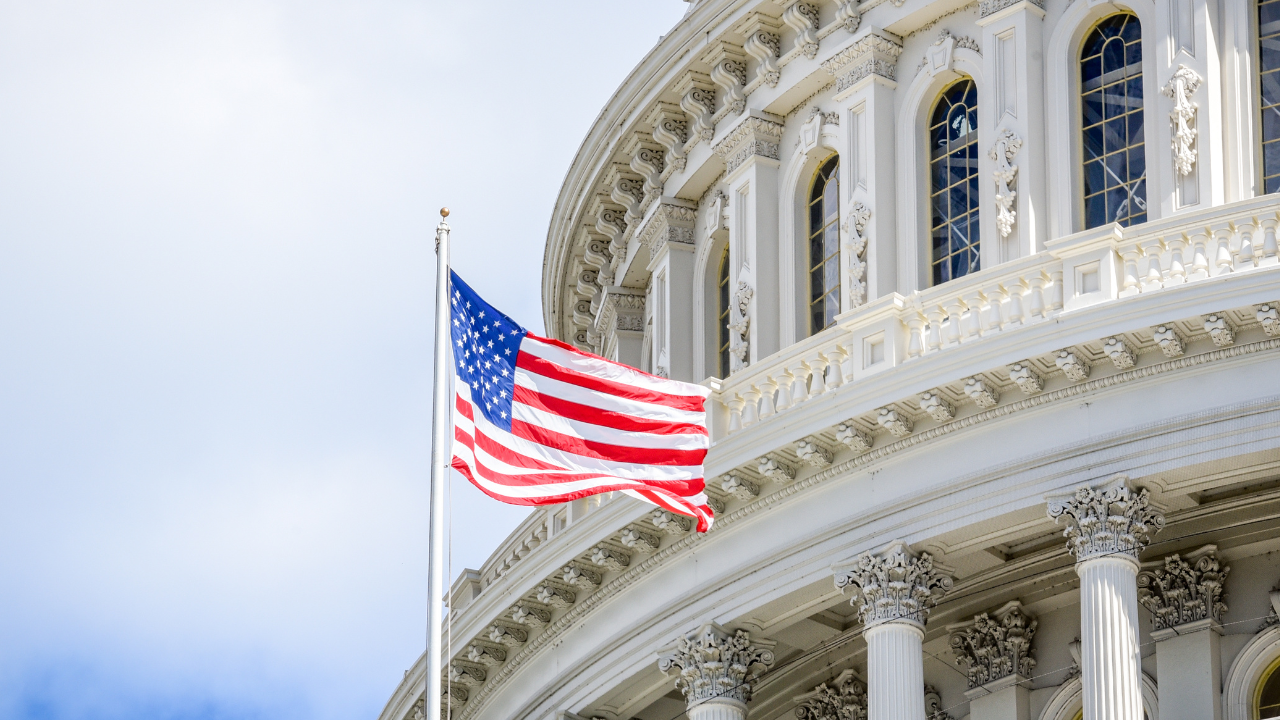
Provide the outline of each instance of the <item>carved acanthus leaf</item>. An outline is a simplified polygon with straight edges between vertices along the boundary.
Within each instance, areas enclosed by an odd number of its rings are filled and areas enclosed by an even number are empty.
[[[674,671],[678,672],[675,683],[677,688],[685,696],[688,708],[716,698],[727,698],[746,703],[750,701],[754,682],[773,662],[772,643],[753,642],[748,632],[741,630],[731,633],[714,624],[707,624],[691,635],[679,639],[674,646],[659,654],[659,670],[668,676]]]
[[[1194,70],[1185,65],[1180,65],[1161,92],[1174,100],[1174,109],[1169,113],[1173,131],[1171,143],[1178,175],[1189,175],[1192,171],[1198,154],[1195,146],[1197,134],[1196,112],[1199,106],[1189,98],[1198,90],[1203,80]]]
[[[1025,613],[1020,604],[1015,601],[996,612],[994,616],[982,613],[974,617],[973,622],[952,631],[950,644],[959,664],[967,667],[968,684],[970,688],[978,687],[1015,674],[1030,678],[1036,662],[1029,651],[1039,622]]]
[[[922,552],[918,557],[901,541],[897,541],[877,553],[867,552],[855,559],[851,565],[835,570],[835,585],[837,589],[853,591],[854,595],[850,602],[856,608],[864,624],[870,625],[891,621],[903,621],[925,624],[930,608],[953,584],[952,578],[937,570],[930,555]]]
[[[1221,566],[1216,556],[1216,547],[1208,546],[1184,558],[1176,554],[1165,557],[1162,566],[1141,572],[1138,577],[1138,600],[1153,613],[1156,630],[1166,629],[1208,619],[1220,622],[1227,609],[1224,599],[1224,583],[1231,568]]]
[[[1159,531],[1164,525],[1164,516],[1149,505],[1149,492],[1145,489],[1135,490],[1128,487],[1126,478],[1120,476],[1107,484],[1096,488],[1087,486],[1079,487],[1071,497],[1051,499],[1048,504],[1048,516],[1056,522],[1062,517],[1068,521],[1063,534],[1068,540],[1068,549],[1079,562],[1105,555],[1127,556],[1136,561],[1142,549],[1148,544],[1151,535]]]
[[[796,720],[867,720],[868,702],[866,685],[854,675],[852,671],[846,670],[829,685],[825,683],[818,685],[814,690],[799,698],[800,703],[795,710]]]

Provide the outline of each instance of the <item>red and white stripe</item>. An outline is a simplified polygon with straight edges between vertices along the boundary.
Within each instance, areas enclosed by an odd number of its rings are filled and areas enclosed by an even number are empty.
[[[492,425],[472,404],[470,386],[456,378],[453,466],[485,493],[505,503],[525,505],[556,504],[604,492],[621,491],[672,512],[696,518],[699,533],[709,530],[714,516],[704,493],[703,463],[709,444],[704,403],[709,391],[702,386],[665,379],[578,350],[560,342],[528,334],[521,343],[516,365],[511,432]]]

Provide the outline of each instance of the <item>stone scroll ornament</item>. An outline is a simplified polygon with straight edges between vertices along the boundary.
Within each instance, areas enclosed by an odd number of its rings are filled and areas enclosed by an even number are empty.
[[[988,156],[997,164],[994,174],[996,186],[995,200],[998,208],[997,227],[1002,237],[1006,237],[1011,233],[1016,217],[1014,206],[1017,194],[1012,188],[1019,166],[1012,164],[1013,157],[1019,152],[1023,141],[1009,129],[1005,129],[1000,135]]]
[[[868,552],[859,556],[852,566],[837,570],[834,583],[839,590],[851,589],[855,593],[850,603],[858,609],[858,613],[864,624],[868,626],[885,622],[908,622],[923,625],[927,619],[929,609],[953,584],[952,578],[935,569],[932,557],[927,552],[914,557],[904,543],[898,542],[876,554]]]
[[[825,683],[820,684],[811,692],[802,697],[795,710],[796,720],[868,720],[868,702],[866,685],[853,675],[852,671],[846,670],[829,684]]]
[[[1051,500],[1048,505],[1048,516],[1056,522],[1065,517],[1069,525],[1063,533],[1068,539],[1068,549],[1076,558],[1078,563],[1094,558],[1112,555],[1131,558],[1136,561],[1141,551],[1149,542],[1150,536],[1164,527],[1164,516],[1149,505],[1149,493],[1145,488],[1135,491],[1120,483],[1099,488],[1081,487],[1070,498]]]
[[[842,224],[845,234],[844,248],[847,257],[846,280],[845,286],[848,294],[848,310],[857,307],[864,303],[867,295],[865,280],[865,253],[867,246],[867,239],[864,234],[871,212],[862,202],[855,202]]]
[[[1185,176],[1191,173],[1197,158],[1197,151],[1194,147],[1197,135],[1195,119],[1198,104],[1189,100],[1202,84],[1202,78],[1193,70],[1185,65],[1180,65],[1178,69],[1162,89],[1162,93],[1174,100],[1174,108],[1170,114],[1173,133],[1171,143],[1176,165],[1179,175]]]
[[[715,699],[734,700],[745,704],[751,700],[753,683],[774,661],[773,651],[752,643],[748,632],[741,630],[731,633],[715,625],[707,624],[689,636],[680,638],[674,646],[659,655],[659,670],[668,675],[677,670],[676,687],[685,696],[688,708]]]
[[[732,334],[730,341],[730,353],[732,361],[732,370],[736,371],[745,367],[749,364],[749,336],[750,322],[749,307],[753,294],[753,289],[745,282],[739,282],[730,310],[730,321],[728,326]]]
[[[966,667],[969,688],[979,687],[1012,675],[1031,677],[1036,661],[1031,655],[1031,644],[1039,622],[1024,613],[1020,605],[1013,603],[993,616],[983,613],[975,616],[972,625],[957,631],[950,637],[950,644],[959,664]]]
[[[1156,629],[1160,630],[1208,619],[1220,622],[1227,609],[1224,600],[1224,582],[1231,568],[1220,565],[1213,552],[1185,559],[1176,554],[1165,557],[1163,566],[1141,572],[1138,577],[1138,599],[1153,615]]]

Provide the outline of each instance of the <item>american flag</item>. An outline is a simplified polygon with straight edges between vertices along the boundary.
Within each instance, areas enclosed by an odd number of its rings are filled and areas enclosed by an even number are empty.
[[[555,340],[535,336],[485,302],[451,270],[451,329],[455,367],[454,445],[452,465],[488,496],[518,506],[560,503],[595,494],[620,491],[672,512],[696,518],[699,533],[709,530],[714,516],[704,493],[703,463],[709,443],[704,403],[709,391],[702,386],[664,379],[582,351]]]

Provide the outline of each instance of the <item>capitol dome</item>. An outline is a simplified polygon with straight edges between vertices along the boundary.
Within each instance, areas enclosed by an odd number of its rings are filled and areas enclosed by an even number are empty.
[[[717,521],[709,534],[692,533],[690,521],[618,495],[535,509],[479,570],[465,570],[450,589],[452,641],[445,695],[453,720],[1179,720],[1251,720],[1280,716],[1280,252],[1280,12],[1280,0],[699,0],[629,75],[597,118],[569,170],[552,214],[543,266],[543,316],[550,336],[664,377],[706,384],[712,443],[704,469]],[[420,659],[388,702],[380,720],[419,718],[426,663]]]

